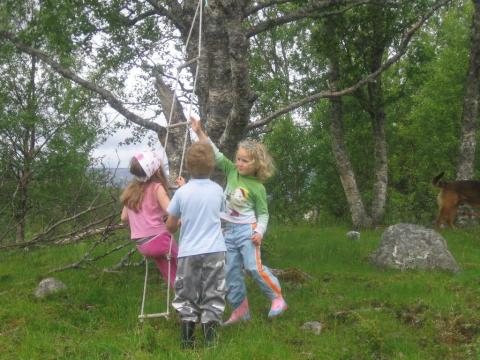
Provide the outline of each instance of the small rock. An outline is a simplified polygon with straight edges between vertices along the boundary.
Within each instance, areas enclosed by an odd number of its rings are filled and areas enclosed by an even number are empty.
[[[360,232],[356,231],[348,231],[346,235],[348,239],[353,240],[359,240],[360,238]]]
[[[320,335],[320,334],[322,330],[322,325],[320,322],[316,321],[311,321],[303,324],[301,327],[302,330],[312,331],[315,335]]]
[[[46,296],[66,289],[66,285],[58,279],[54,278],[50,277],[52,278],[46,278],[40,281],[40,282],[35,291],[35,296],[38,298],[43,298]]]

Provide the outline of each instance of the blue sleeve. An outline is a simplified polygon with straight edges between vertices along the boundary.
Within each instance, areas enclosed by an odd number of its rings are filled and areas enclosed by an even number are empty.
[[[167,209],[167,213],[178,218],[182,217],[181,216],[181,211],[180,204],[181,198],[180,200],[181,195],[179,191],[181,189],[178,189],[175,193],[171,200]]]

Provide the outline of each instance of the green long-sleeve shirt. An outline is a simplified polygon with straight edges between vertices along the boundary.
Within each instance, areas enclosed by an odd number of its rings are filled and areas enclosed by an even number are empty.
[[[226,174],[227,180],[227,184],[225,189],[226,205],[226,210],[221,216],[224,220],[234,223],[257,223],[255,231],[263,235],[267,228],[269,217],[266,192],[264,185],[254,176],[248,176],[240,175],[234,163],[221,153],[217,147],[211,142],[215,154],[216,166]]]

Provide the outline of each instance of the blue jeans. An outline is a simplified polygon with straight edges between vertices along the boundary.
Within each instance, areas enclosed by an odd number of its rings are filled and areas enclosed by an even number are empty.
[[[242,224],[226,223],[224,236],[227,249],[226,267],[227,299],[234,309],[238,307],[242,303],[246,296],[246,288],[244,270],[253,277],[264,293],[272,300],[281,295],[281,289],[279,281],[266,266],[262,265],[260,247],[255,245],[251,238],[253,234],[253,224]]]

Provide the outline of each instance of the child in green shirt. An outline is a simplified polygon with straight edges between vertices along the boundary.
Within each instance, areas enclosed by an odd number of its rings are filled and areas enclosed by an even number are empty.
[[[263,145],[253,141],[243,141],[239,143],[234,163],[223,155],[202,130],[199,120],[191,118],[192,129],[197,135],[200,140],[210,141],[214,150],[217,167],[225,173],[227,180],[225,191],[226,203],[226,211],[220,216],[226,223],[224,236],[227,249],[226,279],[227,283],[227,299],[234,309],[230,317],[224,324],[229,325],[244,320],[249,320],[250,316],[243,268],[254,278],[264,293],[271,299],[272,303],[268,317],[273,318],[283,313],[288,307],[282,295],[280,284],[278,280],[267,267],[262,264],[260,250],[263,236],[267,228],[269,218],[265,187],[262,182],[266,180],[273,175],[273,161]]]

